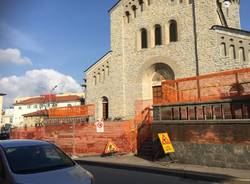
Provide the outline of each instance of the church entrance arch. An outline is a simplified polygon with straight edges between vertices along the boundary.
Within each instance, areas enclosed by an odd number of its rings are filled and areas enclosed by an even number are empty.
[[[145,72],[143,76],[142,87],[142,95],[144,100],[146,100],[156,98],[161,98],[162,96],[162,87],[161,85],[162,81],[167,80],[174,80],[175,78],[174,72],[170,66],[164,63],[156,63],[152,65],[145,71]]]

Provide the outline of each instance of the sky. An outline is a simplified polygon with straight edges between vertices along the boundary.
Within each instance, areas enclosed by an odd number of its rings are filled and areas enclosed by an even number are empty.
[[[82,90],[80,86],[83,82],[84,70],[92,64],[103,55],[110,50],[110,23],[108,11],[118,0],[15,0],[0,0],[0,92],[8,93],[5,99],[5,106],[11,105],[14,97],[20,96],[37,95],[44,93],[49,93],[52,88],[57,85],[55,92],[78,92]],[[242,29],[250,30],[250,0],[241,0],[241,17]]]

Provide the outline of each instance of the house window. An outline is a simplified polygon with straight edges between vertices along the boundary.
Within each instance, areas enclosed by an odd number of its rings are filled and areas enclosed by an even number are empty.
[[[155,45],[162,45],[162,29],[160,25],[156,25],[155,28]]]
[[[18,107],[19,110],[23,110],[22,109],[21,105],[20,107]]]
[[[148,38],[147,34],[147,30],[144,28],[142,29],[141,30],[141,47],[142,49],[147,48],[148,48],[148,40],[147,36]]]
[[[170,42],[174,42],[178,41],[178,37],[177,22],[175,20],[171,20],[170,23],[169,32],[170,30],[169,34],[170,32]]]
[[[39,107],[36,105],[34,105],[33,108],[37,109]]]

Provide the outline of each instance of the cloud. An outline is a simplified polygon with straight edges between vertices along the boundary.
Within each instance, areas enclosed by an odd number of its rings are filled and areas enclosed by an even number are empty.
[[[58,86],[57,87],[54,92],[56,93],[71,92],[82,92],[82,89],[80,85],[70,76],[65,75],[59,72],[52,69],[43,69],[39,70],[34,70],[28,71],[22,76],[15,76],[5,77],[1,79],[0,80],[0,88],[1,92],[6,93],[8,94],[4,98],[4,106],[6,107],[12,105],[15,97],[32,96],[38,96],[44,94],[48,94],[53,89],[56,84]]]
[[[7,45],[11,45],[11,47],[15,47],[24,49],[30,51],[38,53],[42,53],[43,51],[43,50],[39,43],[29,34],[23,32],[13,27],[12,27],[2,20],[0,20],[0,39],[2,43],[3,44]]]
[[[11,63],[21,65],[28,64],[32,64],[31,60],[29,58],[25,57],[22,56],[20,50],[16,49],[9,48],[7,49],[0,49],[0,64]]]

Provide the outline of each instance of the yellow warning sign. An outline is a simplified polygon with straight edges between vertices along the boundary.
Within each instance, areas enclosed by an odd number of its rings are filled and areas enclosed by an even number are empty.
[[[165,153],[167,154],[170,153],[174,153],[175,151],[173,146],[170,140],[168,133],[161,133],[159,134],[158,135],[160,140]]]
[[[115,144],[110,141],[109,141],[107,145],[106,146],[104,153],[106,154],[110,153],[114,153],[118,152],[118,148]]]

